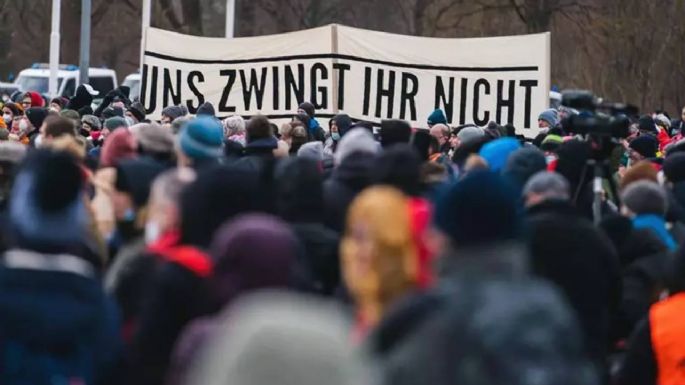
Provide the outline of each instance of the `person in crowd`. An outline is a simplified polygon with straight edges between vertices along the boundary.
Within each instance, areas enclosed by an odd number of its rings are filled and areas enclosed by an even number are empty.
[[[445,124],[434,124],[430,129],[430,134],[437,139],[440,147],[440,153],[447,154],[450,149],[451,131],[449,127]],[[447,157],[445,155],[445,161],[447,161]]]
[[[253,170],[263,171],[269,173],[272,168],[274,161],[274,151],[278,146],[278,142],[266,117],[261,115],[255,115],[247,122],[246,131],[246,136],[245,157],[238,162]]]
[[[487,171],[476,171],[465,176],[462,180],[446,189],[439,198],[434,214],[434,228],[430,237],[430,244],[438,259],[437,271],[441,280],[459,279],[470,274],[516,277],[525,275],[527,263],[525,249],[521,244],[521,211],[518,198],[510,185],[498,174]]]
[[[67,135],[75,138],[76,136],[75,128],[71,120],[57,115],[47,117],[40,128],[41,142],[41,147],[56,139],[64,135]]]
[[[298,107],[297,114],[297,118],[304,124],[310,141],[314,140],[322,142],[326,141],[325,140],[325,133],[323,129],[318,122],[315,117],[315,108],[313,104],[309,102],[302,102]],[[302,115],[307,116],[304,120]]]
[[[214,118],[216,117],[216,114],[214,106],[209,102],[204,102],[198,107],[196,112],[196,116],[208,116]]]
[[[325,145],[325,152],[329,155],[334,154],[341,139],[350,129],[352,122],[351,118],[346,114],[338,114],[331,119],[329,125],[329,129],[330,135],[327,139]]]
[[[0,257],[0,285],[2,292],[0,326],[4,335],[0,344],[2,354],[3,382],[40,384],[77,382],[88,385],[114,380],[123,374],[117,370],[121,351],[118,335],[119,322],[116,310],[101,288],[96,268],[76,251],[91,241],[88,236],[88,219],[83,197],[83,180],[80,168],[67,153],[45,150],[36,150],[29,155],[23,164],[14,184],[8,210],[8,223],[14,246]]]
[[[341,240],[340,253],[344,282],[355,302],[357,323],[353,337],[362,340],[373,327],[377,325],[390,307],[417,289],[418,258],[412,235],[409,201],[401,191],[387,186],[373,186],[361,192],[351,204],[348,212],[346,228]]]
[[[245,136],[246,127],[244,119],[239,115],[234,115],[226,118],[222,121],[223,126],[224,140],[228,142],[231,141],[239,144],[243,147],[246,145]]]
[[[237,382],[241,384],[260,384],[278,379],[280,383],[291,385],[315,385],[325,383],[331,385],[364,385],[373,383],[374,373],[367,360],[360,356],[349,339],[347,332],[349,325],[345,316],[338,307],[326,302],[289,293],[271,291],[248,295],[229,308],[219,322],[218,332],[214,334],[206,349],[199,354],[183,384],[200,384],[215,385]],[[260,357],[256,361],[250,357]]]
[[[22,103],[20,103],[25,111],[32,107],[41,107],[41,108],[45,106],[45,101],[42,96],[38,93],[34,91],[28,91],[22,95],[20,99]]]
[[[409,143],[411,138],[412,132],[411,127],[408,122],[397,119],[386,119],[381,122],[380,133],[380,143],[383,148],[387,148],[395,144],[402,143]]]
[[[121,160],[115,165],[116,170],[114,188],[111,195],[111,199],[115,222],[115,231],[108,243],[110,251],[111,261],[115,261],[119,258],[126,258],[127,255],[140,253],[145,245],[144,233],[147,211],[147,205],[151,185],[155,178],[165,170],[165,166],[149,158],[140,157],[133,159]]]
[[[76,89],[75,95],[69,99],[69,102],[65,106],[66,109],[70,109],[75,110],[80,112],[78,113],[84,112],[83,115],[89,114],[93,114],[92,110],[91,105],[93,101],[93,96],[99,95],[98,91],[94,90],[92,86],[88,84],[80,84]]]
[[[621,208],[622,215],[631,218],[635,229],[648,229],[653,232],[669,250],[674,251],[678,246],[673,237],[668,230],[665,220],[665,216],[667,209],[667,195],[663,188],[654,182],[646,181],[640,181],[630,184],[621,194],[621,200],[623,204]]]
[[[555,109],[547,109],[539,114],[538,119],[538,127],[542,130],[547,132],[551,129],[555,127],[559,124],[559,120],[558,111]]]
[[[210,249],[210,253],[214,266],[212,272],[207,281],[210,315],[197,319],[186,327],[176,346],[171,369],[168,376],[170,383],[179,384],[187,376],[186,372],[193,364],[204,347],[211,343],[213,336],[220,332],[222,325],[222,318],[216,315],[222,310],[228,308],[240,297],[255,291],[269,289],[285,289],[291,285],[293,267],[296,262],[298,246],[298,241],[292,229],[282,220],[266,214],[246,214],[224,224],[217,232]]]
[[[84,115],[81,119],[81,126],[80,133],[94,148],[102,146],[103,139],[101,136],[102,123],[96,116],[92,115]]]
[[[536,174],[524,185],[523,192],[527,208],[528,242],[533,273],[550,281],[558,286],[577,315],[584,338],[584,345],[589,357],[597,366],[599,373],[608,373],[605,365],[610,347],[610,325],[619,307],[621,296],[620,264],[615,250],[610,240],[588,220],[579,215],[570,202],[570,191],[568,182],[560,174],[543,171]]]
[[[341,233],[344,227],[347,209],[356,195],[371,184],[371,171],[373,163],[379,150],[379,146],[369,131],[363,128],[354,128],[343,137],[334,156],[335,167],[330,178],[324,182],[324,190],[325,224],[336,232]]]
[[[441,124],[442,125],[446,125],[448,124],[447,119],[444,112],[440,109],[436,109],[428,116],[427,121],[428,128],[430,129],[435,125]]]
[[[649,134],[644,134],[646,135],[641,135],[631,141],[629,145],[629,157],[631,164],[633,164],[646,159],[656,158],[658,150],[659,144],[657,140],[653,136]]]
[[[682,345],[680,339],[683,333],[683,327],[680,321],[685,313],[683,292],[685,292],[685,249],[680,248],[670,268],[672,276],[665,291],[661,293],[665,299],[653,303],[634,330],[629,341],[626,354],[613,381],[618,385],[645,384],[672,384],[679,383],[684,379],[681,370]]]
[[[169,124],[178,118],[185,116],[183,108],[179,106],[170,106],[162,109],[162,113],[161,124]]]
[[[297,157],[313,160],[318,164],[322,166],[323,161],[324,157],[324,148],[323,143],[316,141],[304,144],[297,152]]]
[[[510,156],[521,147],[520,142],[513,138],[507,137],[494,140],[484,145],[479,152],[479,156],[483,158],[492,172],[499,172],[506,166]]]
[[[125,116],[133,120],[135,124],[140,123],[144,123],[146,119],[146,112],[144,107],[142,103],[138,101],[131,103],[131,105],[127,108],[125,112]]]
[[[156,266],[160,265],[163,259],[149,251],[150,249],[160,250],[163,246],[174,242],[179,236],[181,216],[180,211],[180,200],[183,189],[195,180],[196,174],[192,169],[186,168],[165,171],[157,177],[151,187],[147,216],[144,229],[144,236],[148,251],[137,254],[132,253],[119,257],[112,263],[105,276],[104,284],[106,290],[118,303],[122,316],[123,333],[126,341],[130,342],[140,314],[142,310],[142,297],[146,290],[154,273]]]
[[[296,235],[302,247],[302,252],[298,261],[300,275],[296,283],[303,290],[327,296],[333,296],[340,285],[340,274],[338,253],[339,239],[339,234],[324,225],[324,201],[323,178],[322,172],[318,163],[308,159],[299,157],[286,160],[277,166],[276,175],[276,187],[277,211],[280,217],[289,223]]]
[[[289,146],[289,153],[292,157],[292,155],[296,155],[300,148],[309,141],[307,133],[305,126],[296,122],[291,122],[291,128],[289,135],[289,140],[284,140]]]
[[[51,99],[49,104],[48,107],[50,110],[58,113],[62,111],[63,108],[64,110],[65,103],[64,99],[61,97],[56,97]]]
[[[218,163],[223,154],[223,145],[224,143],[222,127],[218,120],[208,117],[201,117],[190,121],[182,130],[179,135],[177,150],[178,167],[192,167],[197,169]]]
[[[162,126],[156,123],[141,123],[131,126],[130,130],[136,140],[138,153],[143,157],[149,158],[157,162],[165,168],[170,168],[176,165],[174,137],[170,129]]]
[[[178,236],[162,240],[147,250],[163,261],[149,280],[151,284],[140,297],[141,309],[136,326],[133,331],[130,350],[132,383],[151,384],[162,383],[169,365],[173,348],[180,333],[190,321],[206,312],[205,280],[212,274],[212,259],[202,250],[209,250],[214,234],[222,224],[240,214],[259,211],[264,212],[269,202],[259,177],[253,171],[231,164],[210,166],[199,172],[196,180],[182,190],[180,206],[181,222]]]
[[[539,172],[546,170],[547,165],[544,153],[540,150],[534,147],[523,147],[514,151],[509,157],[506,164],[502,170],[502,175],[512,184],[516,191],[520,192],[531,177]]]
[[[582,347],[582,339],[573,314],[564,300],[550,284],[536,280],[481,280],[472,279],[467,282],[458,283],[414,297],[401,303],[385,318],[372,337],[371,349],[378,368],[381,384],[420,385],[443,384],[510,384],[583,385],[600,383],[592,365],[587,359]]]
[[[40,132],[40,129],[43,124],[43,122],[48,115],[48,109],[41,107],[32,107],[25,110],[25,116],[28,123],[24,136],[19,135],[21,141],[27,141],[33,147],[35,147],[37,138]]]
[[[2,109],[3,111],[3,120],[6,125],[8,130],[11,130],[13,121],[14,121],[15,117],[19,116],[24,115],[24,111],[23,107],[19,104],[10,102],[4,104]]]

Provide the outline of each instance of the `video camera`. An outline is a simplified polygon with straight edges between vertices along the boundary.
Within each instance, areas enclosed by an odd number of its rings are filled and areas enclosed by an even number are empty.
[[[633,106],[620,103],[605,103],[598,99],[590,91],[571,90],[562,92],[562,105],[579,111],[578,114],[569,116],[563,124],[564,128],[575,134],[584,136],[589,135],[619,139],[623,139],[629,136],[629,132],[630,120],[628,116],[637,114],[637,108]]]

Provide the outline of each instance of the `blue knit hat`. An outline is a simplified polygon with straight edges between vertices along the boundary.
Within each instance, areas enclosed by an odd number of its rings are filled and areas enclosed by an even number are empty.
[[[488,163],[490,170],[498,173],[506,164],[510,155],[522,146],[517,139],[507,137],[494,140],[484,145],[478,154]]]
[[[503,177],[495,173],[487,171],[480,171],[468,175],[462,180],[445,191],[439,199],[435,213],[435,226],[446,234],[457,247],[464,247],[481,245],[493,242],[515,239],[519,235],[521,219],[517,195],[510,184],[505,181]]]
[[[550,128],[556,127],[559,123],[559,119],[558,112],[556,109],[548,109],[539,114],[538,119],[547,122]]]
[[[181,132],[180,137],[180,147],[184,154],[192,159],[199,160],[218,158],[223,155],[223,134],[222,127],[219,121],[211,117],[201,116],[190,121]]]
[[[428,125],[431,126],[438,124],[447,124],[447,120],[445,115],[443,111],[440,109],[435,109],[429,116],[427,120]]]

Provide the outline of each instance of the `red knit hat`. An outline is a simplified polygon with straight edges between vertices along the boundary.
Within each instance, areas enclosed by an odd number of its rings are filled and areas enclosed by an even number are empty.
[[[122,160],[133,158],[137,155],[137,144],[132,134],[126,129],[117,129],[107,137],[102,148],[100,163],[101,167],[113,167]]]

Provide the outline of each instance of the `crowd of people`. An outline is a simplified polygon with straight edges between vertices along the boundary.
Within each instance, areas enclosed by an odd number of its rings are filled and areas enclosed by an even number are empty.
[[[606,162],[619,191],[602,193],[601,218],[592,216],[596,185],[588,165],[597,155],[596,143],[576,134],[565,118],[578,112],[564,107],[541,111],[538,120],[540,134],[530,142],[508,124],[450,126],[441,109],[431,113],[422,129],[400,120],[384,120],[378,126],[340,113],[327,121],[317,118],[314,104],[302,102],[290,121],[278,126],[262,115],[217,117],[213,105],[204,102],[192,115],[184,105],[165,107],[158,122],[147,118],[143,104],[129,101],[129,90],[122,86],[108,93],[95,111],[91,108],[93,89],[81,84],[73,98],[45,100],[36,92],[19,93],[1,107],[0,141],[0,382],[8,384],[408,384],[551,384],[685,384],[685,248],[685,116],[672,120],[663,112],[631,117],[630,136],[616,142]]]

